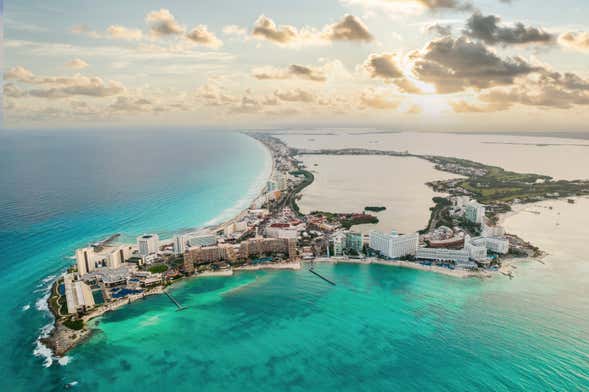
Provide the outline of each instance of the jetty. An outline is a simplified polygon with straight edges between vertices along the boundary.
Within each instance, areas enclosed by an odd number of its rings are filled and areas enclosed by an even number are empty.
[[[330,284],[334,286],[336,286],[336,283],[325,277],[315,271],[314,270],[312,266],[309,270],[309,272],[310,272],[322,279]]]
[[[187,307],[182,306],[172,295],[167,292],[167,290],[163,290],[164,294],[178,307],[177,311],[181,311],[187,309]]]

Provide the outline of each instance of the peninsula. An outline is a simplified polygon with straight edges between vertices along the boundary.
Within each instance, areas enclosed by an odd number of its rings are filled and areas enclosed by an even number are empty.
[[[116,236],[75,251],[76,262],[54,283],[48,302],[55,319],[55,328],[43,340],[59,357],[91,335],[90,320],[135,301],[157,294],[166,294],[179,310],[186,309],[165,290],[177,280],[190,277],[231,276],[236,271],[267,269],[300,269],[304,263],[343,262],[387,265],[435,272],[457,277],[488,277],[498,273],[511,274],[502,269],[503,261],[510,258],[541,255],[540,250],[516,236],[506,234],[498,224],[498,215],[510,210],[512,204],[589,194],[589,181],[556,181],[547,176],[515,173],[493,166],[456,158],[364,149],[310,150],[290,148],[271,133],[248,133],[265,145],[272,154],[273,171],[262,191],[249,207],[228,222],[193,232],[183,233],[162,241],[156,233],[140,235],[134,244],[115,243]],[[303,190],[314,182],[314,174],[297,158],[306,154],[329,155],[382,155],[420,158],[433,163],[438,170],[458,174],[461,178],[427,183],[431,188],[448,196],[434,198],[429,221],[426,227],[418,233],[382,233],[374,231],[364,235],[354,230],[355,225],[377,223],[379,218],[374,214],[384,210],[382,206],[365,206],[364,211],[344,213],[319,211],[303,214],[297,203]]]

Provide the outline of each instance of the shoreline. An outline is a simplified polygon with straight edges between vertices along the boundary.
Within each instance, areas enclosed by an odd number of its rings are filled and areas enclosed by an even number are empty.
[[[165,289],[165,286],[157,286],[140,294],[130,295],[126,298],[122,298],[97,308],[82,317],[85,326],[80,330],[74,330],[67,328],[59,318],[59,315],[54,314],[53,309],[49,305],[47,311],[54,320],[48,325],[52,325],[52,330],[48,333],[44,335],[42,327],[41,333],[37,338],[38,342],[50,351],[47,355],[48,358],[62,358],[69,351],[86,340],[90,338],[95,327],[88,325],[89,322],[103,315],[108,312],[115,311],[128,304],[152,295],[162,295]],[[261,144],[269,155],[271,163],[270,171],[264,182],[260,181],[261,186],[256,195],[239,213],[225,221],[220,223],[208,226],[209,230],[217,232],[242,219],[255,201],[264,194],[264,190],[266,186],[266,182],[272,179],[276,173],[276,165],[275,158],[271,150],[266,144],[244,132],[239,132]],[[198,275],[188,276],[180,280],[187,278],[193,278],[209,276],[229,276],[234,274],[232,269],[229,275],[225,274],[217,275],[211,271],[206,271],[212,273],[209,275]],[[65,273],[60,273],[53,281],[50,286],[53,291],[53,287]],[[208,227],[203,227],[200,229],[205,229]]]
[[[315,259],[314,262],[319,263],[332,264],[336,264],[340,263],[345,264],[372,265],[381,265],[393,267],[410,269],[428,272],[432,272],[456,278],[466,279],[467,278],[490,278],[497,275],[495,273],[488,271],[479,271],[453,270],[443,267],[423,265],[418,263],[400,260],[384,260],[368,258],[364,259],[333,258],[327,259]]]

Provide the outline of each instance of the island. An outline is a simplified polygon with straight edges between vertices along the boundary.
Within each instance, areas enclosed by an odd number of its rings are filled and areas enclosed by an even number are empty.
[[[152,295],[166,295],[178,310],[186,310],[167,288],[182,279],[232,275],[236,272],[264,269],[300,269],[306,266],[317,276],[321,277],[313,268],[314,262],[378,264],[436,272],[460,278],[472,277],[483,278],[502,274],[513,277],[506,260],[524,257],[539,257],[541,250],[517,236],[506,233],[499,223],[500,214],[510,211],[512,205],[554,198],[569,198],[589,194],[589,182],[556,180],[548,176],[508,171],[498,167],[458,158],[365,149],[313,150],[291,148],[270,132],[248,132],[250,136],[264,144],[272,155],[273,169],[267,183],[249,207],[232,219],[219,225],[177,234],[171,238],[161,239],[155,232],[139,235],[134,243],[120,243],[118,234],[75,251],[75,262],[53,284],[48,302],[55,321],[53,330],[41,340],[59,357],[92,335],[90,320]],[[444,195],[433,197],[429,221],[422,230],[414,233],[383,233],[373,230],[366,235],[356,231],[355,226],[378,223],[380,218],[367,212],[377,213],[387,208],[383,206],[366,206],[363,211],[336,212],[324,211],[301,212],[298,203],[305,188],[314,182],[315,176],[299,158],[305,154],[328,155],[378,155],[420,158],[432,162],[437,170],[458,174],[459,178],[430,182],[425,185]]]
[[[384,206],[367,206],[363,209],[366,211],[375,212],[380,212],[386,210],[386,207]]]

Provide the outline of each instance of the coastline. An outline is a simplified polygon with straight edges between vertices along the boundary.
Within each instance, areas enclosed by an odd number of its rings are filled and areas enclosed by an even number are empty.
[[[92,320],[97,318],[108,312],[114,311],[119,309],[123,306],[152,295],[162,295],[166,287],[160,286],[156,286],[140,294],[130,295],[99,307],[90,312],[82,317],[85,327],[78,331],[67,328],[59,319],[58,315],[54,314],[53,309],[49,305],[47,311],[54,320],[41,329],[41,333],[37,339],[38,345],[43,345],[46,350],[41,347],[40,351],[48,352],[45,357],[52,360],[55,356],[58,359],[63,357],[66,353],[78,345],[90,338],[94,329],[88,323]],[[265,181],[259,181],[259,188],[252,199],[247,201],[247,205],[234,216],[220,223],[208,226],[212,230],[216,232],[222,230],[228,226],[242,219],[250,208],[253,202],[263,195],[266,185],[265,183],[273,178],[276,173],[276,166],[275,159],[270,148],[266,144],[244,132],[239,132],[242,134],[253,139],[265,149],[269,157],[271,167]],[[209,271],[197,275],[189,276],[184,278],[193,278],[211,276],[230,276],[234,274],[232,269],[229,274],[224,271],[217,272]],[[54,285],[66,274],[65,272],[56,276],[50,285],[50,290],[53,290]],[[52,327],[50,331],[45,330],[48,325]],[[220,216],[224,215],[222,210]]]
[[[288,262],[284,263],[264,264],[248,265],[237,267],[232,270],[236,271],[247,271],[270,270],[300,270],[302,267],[300,262]]]
[[[318,263],[338,264],[336,263],[370,265],[372,264],[411,269],[428,272],[432,272],[456,278],[464,279],[465,278],[490,278],[496,275],[491,272],[484,271],[453,270],[432,265],[430,266],[408,261],[398,260],[385,260],[369,258],[365,259],[331,258],[330,259],[323,258],[314,260]]]

